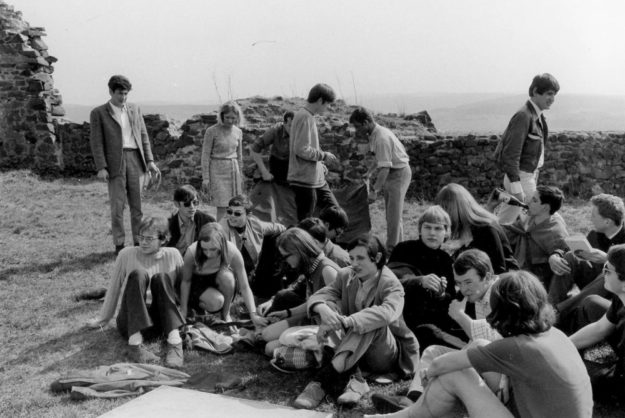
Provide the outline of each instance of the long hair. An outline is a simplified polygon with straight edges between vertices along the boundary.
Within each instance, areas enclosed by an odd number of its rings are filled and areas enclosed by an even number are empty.
[[[550,329],[555,320],[555,311],[548,301],[546,291],[539,279],[527,271],[520,270],[502,274],[498,280],[491,287],[490,303],[493,311],[486,318],[489,324],[503,336],[506,337],[524,334],[528,335],[544,332]]]
[[[439,205],[449,214],[451,221],[451,238],[454,239],[466,238],[471,236],[471,226],[497,225],[497,218],[485,209],[478,203],[467,189],[460,185],[455,183],[449,183],[440,190],[435,199],[435,203]]]
[[[195,261],[197,266],[202,266],[208,259],[201,246],[201,241],[208,242],[214,238],[219,243],[220,249],[219,253],[220,261],[220,268],[227,267],[229,258],[228,243],[225,232],[220,224],[216,222],[209,222],[202,227],[198,235],[198,240],[196,246]]]
[[[322,251],[321,249],[310,234],[302,229],[297,227],[293,227],[280,234],[276,242],[277,247],[290,254],[298,255],[299,263],[297,270],[305,274],[309,272],[312,265]]]

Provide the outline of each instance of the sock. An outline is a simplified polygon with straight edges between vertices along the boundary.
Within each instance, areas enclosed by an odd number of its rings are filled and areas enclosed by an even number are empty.
[[[128,344],[134,346],[136,346],[142,344],[143,340],[143,338],[141,332],[136,332],[136,333],[130,336],[128,340]]]
[[[177,345],[181,343],[182,341],[180,334],[178,329],[173,329],[175,330],[170,331],[167,338],[167,343],[171,345]]]

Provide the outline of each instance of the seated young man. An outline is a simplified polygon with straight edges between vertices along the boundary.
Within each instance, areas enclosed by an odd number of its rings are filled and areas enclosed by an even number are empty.
[[[236,245],[243,257],[246,272],[252,283],[254,280],[254,274],[258,261],[264,238],[281,233],[286,229],[282,224],[262,221],[251,214],[252,204],[247,196],[239,195],[230,199],[226,214],[219,222],[225,231],[226,237],[229,241]]]
[[[168,220],[170,238],[166,246],[177,248],[183,256],[188,246],[195,241],[196,241],[201,227],[207,223],[211,222],[215,222],[215,218],[208,214],[198,210],[199,204],[199,197],[195,188],[190,185],[184,185],[177,188],[174,192],[174,204],[178,210]]]
[[[337,241],[349,225],[349,219],[345,211],[339,206],[329,206],[320,211],[319,217],[325,224],[327,228],[327,238],[335,244]]]
[[[537,187],[528,204],[527,216],[521,214],[513,224],[502,225],[513,249],[515,259],[519,262],[520,268],[532,272],[543,282],[548,290],[552,274],[549,264],[549,257],[557,251],[565,252],[569,249],[564,239],[569,235],[566,229],[565,220],[556,212],[561,208],[564,198],[562,191],[556,187],[542,185]]]
[[[367,371],[375,375],[394,374],[400,377],[412,376],[418,359],[418,343],[414,335],[406,326],[402,318],[404,300],[402,287],[395,275],[385,265],[385,249],[379,239],[370,235],[363,235],[350,242],[348,248],[352,264],[351,268],[342,269],[333,283],[319,290],[308,299],[308,316],[318,315],[320,322],[317,338],[322,343],[332,340],[334,349],[324,346],[324,363],[304,390],[296,399],[294,405],[299,408],[315,408],[324,399],[326,392],[339,395],[336,402],[343,405],[354,405],[370,390],[360,371]]]
[[[461,403],[466,409],[470,417],[552,417],[591,418],[593,409],[592,390],[589,378],[581,358],[573,345],[563,333],[552,326],[555,316],[542,283],[530,273],[522,270],[502,274],[500,279],[494,284],[491,295],[492,311],[488,318],[489,324],[505,337],[496,341],[445,354],[435,359],[430,366],[422,371],[421,376],[426,382],[426,389],[414,405],[384,417],[446,417]],[[497,397],[502,374],[507,376],[512,397],[508,399],[500,392]]]
[[[460,348],[466,348],[465,341],[467,336],[472,341],[481,340],[494,341],[501,338],[498,332],[489,325],[486,319],[491,312],[490,298],[492,286],[499,279],[494,274],[490,260],[485,252],[475,249],[470,249],[461,253],[453,264],[455,283],[464,297],[462,301],[452,300],[448,307],[448,316],[459,325],[464,334],[462,340],[456,339],[451,335],[441,338],[445,333],[439,333],[440,340],[437,344],[425,335],[422,328],[417,328],[417,337],[421,346],[428,344],[424,350],[416,373],[410,386],[406,397],[385,395],[378,393],[373,394],[371,399],[379,412],[394,412],[410,405],[417,400],[425,389],[418,371],[429,367],[433,360],[443,354],[455,351],[450,345]]]
[[[418,220],[419,239],[404,241],[397,244],[389,257],[388,266],[398,278],[404,287],[405,293],[404,318],[409,328],[414,332],[419,325],[426,324],[433,324],[439,327],[448,329],[451,325],[447,312],[447,307],[455,295],[455,287],[453,282],[452,259],[448,253],[440,248],[449,233],[450,221],[449,215],[440,206],[436,205],[428,208]]]
[[[127,338],[129,347],[128,356],[131,362],[142,363],[158,361],[158,357],[142,346],[144,337],[163,335],[167,338],[168,349],[165,364],[170,367],[181,367],[183,363],[182,340],[178,330],[185,322],[181,313],[176,304],[176,296],[174,284],[181,274],[183,265],[182,256],[177,249],[163,246],[168,238],[168,224],[165,218],[155,217],[148,217],[143,219],[139,227],[138,246],[123,248],[117,257],[111,276],[111,280],[98,319],[91,321],[88,325],[94,328],[105,325],[115,315],[120,297],[121,301],[117,315],[117,328],[124,338]],[[151,292],[151,304],[147,301]]]
[[[604,287],[611,294],[611,298],[607,299],[597,295],[588,296],[583,302],[583,308],[580,313],[583,317],[579,322],[588,324],[569,337],[575,347],[581,350],[603,341],[607,341],[613,349],[616,355],[616,360],[604,363],[585,361],[591,380],[595,394],[602,395],[613,393],[622,396],[625,392],[625,244],[612,246],[607,255],[607,260],[603,271]]]
[[[318,243],[324,253],[328,258],[336,263],[340,267],[346,267],[350,265],[349,253],[334,243],[329,239],[327,237],[328,231],[324,222],[318,218],[310,217],[299,222],[297,226],[310,234]]]

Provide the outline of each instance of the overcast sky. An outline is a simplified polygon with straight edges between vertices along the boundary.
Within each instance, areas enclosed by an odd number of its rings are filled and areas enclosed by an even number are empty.
[[[281,0],[128,0],[115,2],[96,0],[4,0],[23,13],[23,18],[33,26],[45,26],[50,54],[58,58],[54,71],[55,86],[61,90],[65,103],[98,104],[109,98],[106,83],[111,74],[120,73],[128,76],[133,84],[132,101],[159,101],[213,105],[223,99],[261,95],[305,96],[314,83],[325,82],[333,86],[341,97],[352,102],[355,95],[410,93],[525,93],[533,75],[547,71],[556,76],[565,93],[625,94],[625,0],[528,0],[521,2],[502,0],[353,0]]]

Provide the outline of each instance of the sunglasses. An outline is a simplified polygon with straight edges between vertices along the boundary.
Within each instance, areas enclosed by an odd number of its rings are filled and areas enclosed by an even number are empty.
[[[240,217],[244,215],[245,212],[243,211],[235,211],[231,209],[227,209],[226,212],[228,215],[232,215],[236,217]]]
[[[190,207],[192,205],[196,207],[199,206],[199,200],[191,200],[193,201],[185,202],[182,204],[186,207]]]

